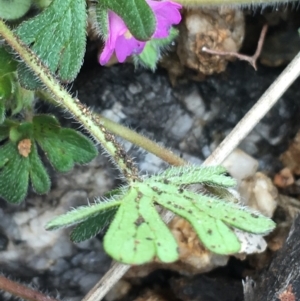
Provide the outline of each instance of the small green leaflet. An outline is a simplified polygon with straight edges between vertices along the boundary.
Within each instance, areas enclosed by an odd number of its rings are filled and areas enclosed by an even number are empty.
[[[209,194],[204,195],[187,189],[188,185],[199,184],[223,189],[235,186],[235,181],[231,178],[224,175],[225,171],[224,167],[211,167],[183,166],[169,169],[159,175],[150,177],[141,182],[134,182],[127,189],[123,187],[123,194],[114,199],[92,206],[79,208],[53,220],[45,227],[50,230],[80,223],[75,230],[80,229],[80,239],[74,239],[78,241],[89,238],[102,228],[96,224],[99,218],[99,224],[103,224],[102,210],[107,213],[109,203],[115,211],[118,205],[119,207],[104,238],[104,249],[114,259],[121,262],[134,265],[147,263],[156,259],[166,263],[176,261],[179,257],[177,244],[174,238],[156,210],[155,205],[158,204],[184,218],[191,224],[205,247],[215,253],[220,254],[231,254],[239,252],[241,244],[233,230],[238,229],[251,233],[265,235],[274,229],[275,223],[270,219],[240,204],[222,199],[215,195]],[[110,211],[109,221],[115,212]]]
[[[33,18],[23,22],[20,25],[16,30],[17,34],[24,43],[32,48],[32,49],[50,70],[52,73],[56,73],[63,82],[72,82],[78,73],[83,61],[83,56],[85,51],[86,39],[86,25],[87,21],[86,4],[86,0],[53,0],[49,6],[44,11]],[[28,89],[36,89],[40,84],[36,81],[36,77],[32,74],[24,64],[21,64],[18,69],[21,83]]]

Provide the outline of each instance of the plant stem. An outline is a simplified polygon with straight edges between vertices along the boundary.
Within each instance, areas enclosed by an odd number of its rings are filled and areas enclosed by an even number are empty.
[[[47,296],[37,291],[32,289],[13,281],[8,279],[2,275],[0,275],[0,289],[13,295],[14,297],[24,299],[30,301],[57,301],[57,299],[54,299]]]
[[[7,27],[2,19],[0,19],[0,34],[12,48],[20,57],[32,70],[38,77],[53,96],[57,103],[68,110],[94,137],[101,144],[104,149],[114,160],[118,167],[129,183],[138,179],[137,170],[132,161],[128,156],[119,143],[116,141],[115,136],[106,129],[101,120],[93,115],[89,109],[76,98],[72,98],[69,94],[52,75],[51,73],[30,48],[26,45]]]
[[[300,52],[266,91],[257,102],[235,127],[219,146],[206,160],[203,164],[207,166],[212,165],[220,165],[228,156],[250,132],[265,115],[279,99],[300,74]],[[107,293],[122,277],[130,268],[130,266],[119,263],[114,263],[110,270],[100,280],[85,297],[82,301],[97,301],[102,300]],[[163,220],[168,223],[174,218],[174,214],[167,210],[162,216]]]
[[[101,115],[102,114],[93,113],[99,121],[100,120],[104,127],[114,134],[121,137],[126,140],[138,146],[155,155],[163,160],[169,164],[175,166],[181,166],[187,164],[187,162],[174,153],[168,149],[164,147],[142,135],[132,130],[109,119]],[[51,96],[48,92],[43,91],[39,91],[35,94],[41,99],[50,103],[55,104],[55,103]]]
[[[187,162],[169,150],[151,140],[144,136],[126,127],[112,121],[111,120],[100,115],[98,115],[103,123],[103,125],[113,133],[134,144],[144,149],[160,158],[169,164],[175,166],[181,166],[187,164]]]

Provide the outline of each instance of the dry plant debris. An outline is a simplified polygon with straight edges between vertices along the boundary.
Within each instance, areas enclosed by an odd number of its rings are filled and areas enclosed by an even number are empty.
[[[179,39],[177,53],[182,65],[197,71],[206,75],[223,72],[227,65],[228,61],[233,59],[231,57],[223,56],[213,56],[202,51],[203,47],[220,51],[238,52],[242,44],[244,37],[244,16],[242,12],[238,10],[226,8],[207,9],[191,9],[185,10],[183,20],[180,26],[181,33]]]
[[[296,135],[292,142],[287,151],[284,152],[281,156],[281,160],[284,166],[290,169],[292,173],[296,175],[300,175],[300,130]]]
[[[279,295],[279,297],[280,301],[296,301],[296,298],[293,292],[292,291],[292,287],[290,284],[287,289]]]

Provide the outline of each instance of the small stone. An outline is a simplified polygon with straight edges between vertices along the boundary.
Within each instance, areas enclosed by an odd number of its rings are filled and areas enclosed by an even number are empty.
[[[204,101],[200,95],[197,91],[193,91],[192,93],[186,96],[183,100],[184,103],[187,109],[195,116],[199,118],[203,117],[204,114],[206,110]]]
[[[80,289],[83,294],[87,294],[94,285],[100,280],[101,276],[100,274],[87,273],[87,274],[83,275],[85,276],[81,278],[79,282]]]
[[[142,87],[140,83],[136,82],[129,84],[128,90],[129,88],[130,93],[134,95],[140,93],[142,91]]]
[[[275,210],[277,206],[277,201],[278,193],[276,188],[273,184],[271,180],[267,176],[260,172],[258,172],[253,176],[245,179],[240,183],[239,187],[239,191],[241,196],[241,200],[248,206],[252,208],[257,210],[268,217],[272,217]]]
[[[284,168],[278,173],[274,176],[274,180],[273,181],[276,186],[281,188],[285,188],[288,186],[292,185],[295,181],[294,177],[290,169],[288,168]]]
[[[187,114],[180,114],[180,111],[179,114],[174,115],[172,119],[166,126],[166,127],[170,128],[170,134],[174,136],[175,139],[182,139],[188,132],[191,128],[193,124],[193,119]]]
[[[249,177],[253,176],[257,170],[258,166],[258,161],[253,158],[246,153],[239,149],[235,149],[225,160],[222,164],[227,170],[230,174],[233,177],[239,181],[240,181]]]

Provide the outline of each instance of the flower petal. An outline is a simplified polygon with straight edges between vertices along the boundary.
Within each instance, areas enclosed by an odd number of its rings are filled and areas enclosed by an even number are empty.
[[[105,45],[99,59],[101,65],[105,65],[109,60],[115,50],[118,62],[124,62],[129,55],[136,54],[140,54],[143,50],[147,42],[137,40],[130,34],[126,25],[122,19],[117,14],[112,11],[108,11],[109,17],[108,39],[105,41]],[[151,38],[160,38],[160,39],[168,37],[170,28],[174,24],[178,24],[181,19],[181,15],[179,11],[182,7],[180,4],[167,0],[156,1],[154,0],[146,0],[148,4],[154,12],[157,21],[155,33]]]
[[[109,60],[113,53],[115,49],[117,40],[120,36],[124,35],[127,30],[127,28],[124,22],[118,15],[111,11],[108,12],[109,16],[108,37],[109,38],[105,41],[105,45],[99,60],[101,65],[105,65]]]
[[[180,10],[182,6],[180,4],[170,1],[160,1],[146,0],[149,5],[152,9],[156,17],[157,23],[156,30],[153,36],[153,38],[164,38],[168,37],[171,25],[179,23],[181,19],[181,15],[179,11]]]
[[[123,35],[124,36],[119,36],[117,40],[115,49],[117,58],[120,63],[121,61],[121,63],[125,61],[127,57],[133,54],[138,54],[142,52],[144,48],[146,43],[137,40],[133,37],[129,38],[127,38]]]

